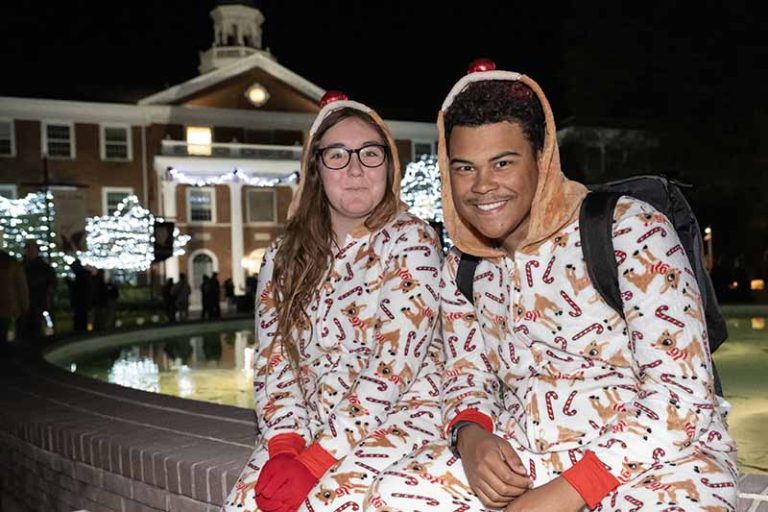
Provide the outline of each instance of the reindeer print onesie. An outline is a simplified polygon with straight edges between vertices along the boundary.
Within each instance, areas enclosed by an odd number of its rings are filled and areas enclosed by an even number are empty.
[[[460,254],[454,250],[444,262],[441,303],[446,357],[442,394],[445,425],[480,413],[496,434],[509,440],[538,486],[562,475],[588,495],[589,507],[607,511],[672,510],[734,510],[736,498],[735,447],[725,425],[725,402],[714,395],[711,362],[697,283],[675,231],[669,221],[647,204],[624,196],[616,207],[613,238],[626,321],[613,311],[592,287],[581,250],[578,221],[572,222],[532,251],[481,261],[474,276],[474,306],[466,300],[456,287],[456,271]],[[391,468],[376,483],[368,504],[372,510],[480,510],[484,507],[470,491],[460,461],[452,456],[444,440],[424,447]]]
[[[272,275],[277,243],[267,252],[258,285],[257,337],[259,354],[255,364],[255,395],[260,439],[251,459],[225,503],[225,510],[255,511],[254,488],[260,469],[268,458],[266,443],[275,436],[286,433],[299,434],[308,444],[314,440],[338,460],[311,492],[304,506],[312,510],[358,509],[375,477],[387,467],[420,446],[438,439],[443,426],[438,397],[443,351],[438,331],[439,278],[442,250],[433,229],[408,213],[400,213],[395,219],[374,233],[361,228],[351,234],[335,253],[329,273],[309,311],[312,324],[302,328],[299,350],[300,384],[285,352],[271,345],[276,325]]]

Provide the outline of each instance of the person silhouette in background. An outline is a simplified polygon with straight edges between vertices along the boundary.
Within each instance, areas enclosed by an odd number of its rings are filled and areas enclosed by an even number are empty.
[[[13,257],[3,249],[4,243],[2,232],[0,230],[0,288],[4,297],[0,301],[0,351],[5,350],[11,320],[22,316],[29,308],[29,292],[26,277],[23,266]],[[18,322],[15,330],[18,335]]]
[[[26,314],[21,316],[19,322],[19,337],[26,339],[37,339],[42,335],[43,317],[44,312],[52,310],[54,293],[57,285],[57,280],[55,272],[51,265],[40,256],[37,243],[30,239],[26,245],[23,264],[29,291],[29,308]]]
[[[191,293],[191,288],[184,273],[179,273],[179,281],[174,286],[172,294],[176,301],[176,308],[178,311],[180,321],[185,321],[188,319],[189,311],[189,301]]]

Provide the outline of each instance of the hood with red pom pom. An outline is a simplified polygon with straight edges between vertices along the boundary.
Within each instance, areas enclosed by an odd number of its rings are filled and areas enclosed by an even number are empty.
[[[327,91],[320,103],[321,109],[314,121],[304,142],[301,165],[301,176],[308,172],[310,159],[314,157],[311,147],[316,134],[323,121],[333,112],[347,108],[358,110],[368,114],[382,130],[385,136],[385,142],[390,150],[392,171],[392,189],[396,197],[400,198],[400,161],[395,141],[389,128],[380,116],[371,108],[361,103],[349,99],[347,95],[339,91]],[[291,218],[301,200],[304,180],[300,180],[288,210],[288,218]]]
[[[584,185],[566,178],[561,170],[554,118],[550,105],[538,84],[530,78],[515,72],[497,70],[494,62],[487,59],[479,59],[471,64],[467,74],[456,83],[446,98],[438,115],[437,125],[439,138],[438,151],[439,166],[441,171],[443,212],[446,228],[455,245],[463,252],[481,257],[497,257],[505,255],[504,250],[478,232],[467,222],[458,215],[453,200],[450,179],[444,116],[458,94],[474,82],[490,80],[510,80],[523,82],[535,93],[543,109],[546,124],[544,144],[538,160],[539,178],[532,204],[528,234],[518,250],[525,252],[532,251],[578,217],[580,205],[587,191]]]

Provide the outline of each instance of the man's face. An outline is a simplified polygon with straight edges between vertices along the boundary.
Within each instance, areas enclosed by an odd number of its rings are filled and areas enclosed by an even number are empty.
[[[449,144],[450,176],[453,200],[459,215],[486,237],[495,240],[511,254],[527,236],[530,211],[538,180],[537,154],[518,123],[504,121],[480,126],[455,126],[451,132]]]

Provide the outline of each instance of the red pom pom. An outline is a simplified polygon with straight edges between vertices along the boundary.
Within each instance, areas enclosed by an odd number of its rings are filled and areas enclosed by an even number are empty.
[[[331,103],[338,101],[346,101],[350,98],[344,93],[340,91],[334,90],[330,90],[325,93],[320,101],[320,106],[321,108]]]
[[[496,64],[493,60],[486,58],[478,58],[471,62],[467,70],[468,74],[476,72],[492,71],[496,69]]]

